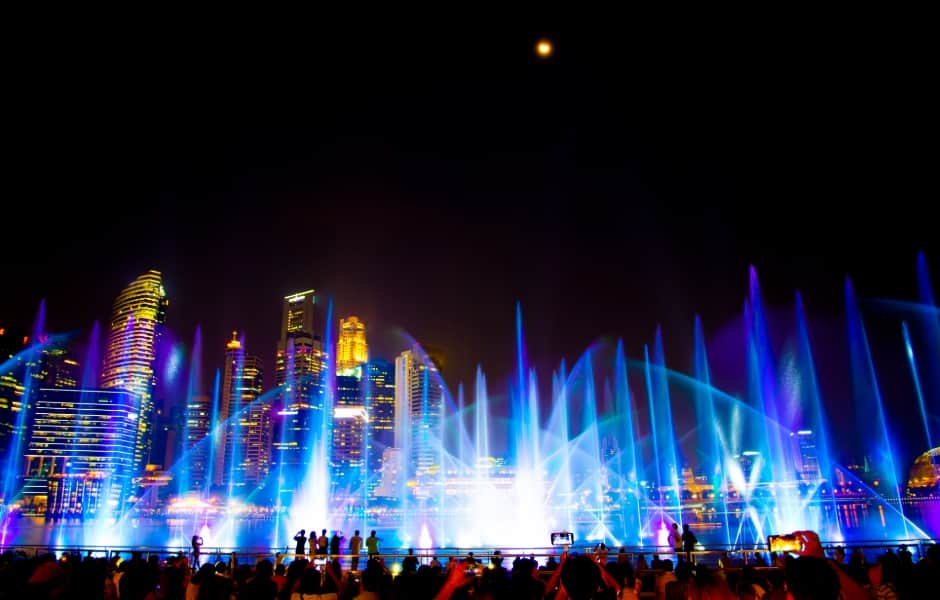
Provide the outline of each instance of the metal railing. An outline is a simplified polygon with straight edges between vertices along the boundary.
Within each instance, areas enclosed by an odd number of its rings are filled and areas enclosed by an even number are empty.
[[[193,556],[190,546],[151,546],[37,545],[15,544],[0,547],[0,552],[13,551],[32,556],[46,553],[67,554],[111,558],[119,555],[125,558],[137,553],[146,558],[155,555],[162,558],[181,555]],[[505,565],[518,558],[536,558],[541,566],[552,556],[557,558],[564,549],[560,547],[506,547],[497,549],[492,547],[462,548],[454,547],[442,547],[431,549],[414,549],[414,555],[420,564],[428,564],[435,558],[443,564],[452,559],[464,559],[471,555],[477,561],[488,564],[495,555],[501,557]],[[200,562],[228,562],[234,555],[239,562],[255,562],[266,558],[275,562],[287,562],[301,558],[288,547],[226,547],[205,545],[200,550]],[[838,546],[849,551],[858,547],[864,552],[881,552],[905,545],[918,557],[924,556],[927,546],[938,542],[929,538],[912,538],[900,540],[864,540],[849,542],[823,542],[824,549],[831,555]],[[711,545],[689,553],[693,560],[714,563],[726,552],[732,560],[748,565],[758,563],[757,556],[766,557],[769,553],[766,547],[745,547],[738,545]],[[671,549],[657,546],[626,546],[607,549],[607,559],[615,562],[622,553],[631,564],[636,564],[639,556],[651,557],[655,555],[678,562],[677,556],[686,557],[686,552],[677,553]],[[325,557],[338,559],[347,566],[352,558],[359,558],[359,565],[364,565],[369,556],[365,553],[354,555],[344,552],[322,555],[314,551],[301,556],[306,559],[320,561]],[[388,564],[399,562],[409,555],[408,548],[396,548],[378,553]],[[568,549],[573,553],[595,553],[596,546],[589,544],[575,544]]]

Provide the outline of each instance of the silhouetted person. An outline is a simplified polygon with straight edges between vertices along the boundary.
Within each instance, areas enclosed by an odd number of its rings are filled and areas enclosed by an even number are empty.
[[[355,571],[358,570],[359,555],[361,551],[363,541],[360,535],[359,530],[355,530],[354,534],[350,540],[349,552],[352,556],[351,561],[351,570]]]
[[[328,550],[329,540],[327,536],[327,529],[322,529],[321,535],[317,539],[317,550],[318,554],[322,556],[326,556]]]
[[[296,543],[295,554],[295,559],[302,558],[305,554],[305,548],[307,540],[305,529],[301,529],[294,537]]]
[[[191,542],[192,547],[193,565],[194,569],[199,567],[200,551],[201,547],[203,544],[203,538],[198,535],[193,535]]]
[[[695,545],[697,544],[697,537],[691,532],[689,524],[685,523],[683,526],[683,532],[681,536],[682,545],[686,555],[686,560],[690,562],[694,562],[692,559],[692,553],[695,549]]]
[[[341,539],[339,531],[334,530],[333,536],[330,540],[329,544],[329,548],[331,559],[337,559],[340,552]]]
[[[417,557],[414,554],[414,548],[409,548],[407,556],[403,559],[402,564],[402,573],[413,574],[417,573],[418,563]]]
[[[379,538],[376,537],[376,531],[372,530],[369,537],[367,538],[365,542],[368,554],[370,559],[375,558],[379,551],[378,546]]]
[[[255,572],[255,576],[241,586],[238,595],[239,600],[272,600],[278,592],[277,585],[273,580],[273,564],[267,559],[261,561],[256,565]]]

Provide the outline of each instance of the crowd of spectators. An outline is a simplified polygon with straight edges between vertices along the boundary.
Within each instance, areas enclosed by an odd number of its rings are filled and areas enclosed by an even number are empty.
[[[284,562],[289,557],[244,561],[233,555],[226,561],[208,562],[194,569],[186,553],[162,559],[135,553],[123,559],[117,555],[107,558],[67,554],[57,557],[50,553],[31,556],[9,550],[0,555],[0,598],[116,600],[440,600],[478,598],[489,600],[594,599],[628,600],[647,598],[658,600],[818,600],[901,600],[940,597],[940,545],[929,546],[917,562],[905,547],[881,553],[869,564],[863,552],[836,549],[827,557],[813,532],[800,532],[807,543],[798,556],[786,554],[746,565],[736,564],[726,553],[718,559],[718,569],[688,560],[684,551],[647,562],[645,557],[620,553],[609,557],[606,548],[592,553],[562,555],[541,566],[534,556],[516,556],[508,565],[498,550],[488,557],[488,564],[481,564],[472,554],[460,559],[452,557],[443,564],[436,558],[407,555],[392,570],[380,554],[369,558],[362,570],[343,569],[339,558],[321,561],[301,558]]]

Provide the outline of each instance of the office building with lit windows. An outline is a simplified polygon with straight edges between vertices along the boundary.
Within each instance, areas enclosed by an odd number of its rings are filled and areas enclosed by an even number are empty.
[[[382,456],[385,449],[394,447],[395,417],[395,388],[394,369],[392,364],[384,360],[373,359],[364,366],[363,393],[366,411],[368,415],[367,434],[368,460],[369,471],[374,475],[380,471],[382,464]],[[370,477],[370,481],[376,481],[375,477]]]
[[[338,372],[336,376],[336,402],[333,410],[332,433],[332,477],[334,488],[358,488],[363,481],[366,455],[366,424],[368,420],[362,394],[362,366]]]
[[[443,418],[443,389],[438,365],[419,348],[403,352],[396,358],[395,381],[396,411],[401,410],[403,414],[396,417],[396,445],[404,451],[403,457],[407,462],[405,468],[407,476],[414,474],[420,478],[431,473],[440,463],[440,437]]]
[[[368,362],[368,350],[365,324],[355,316],[350,316],[345,319],[340,319],[339,334],[337,342],[336,359],[336,368],[338,372],[356,367]]]
[[[150,460],[155,425],[152,392],[157,379],[154,364],[166,317],[168,300],[159,271],[150,270],[136,278],[118,296],[113,305],[105,346],[100,386],[108,390],[124,390],[132,392],[141,404],[135,412],[137,416],[137,431],[134,447],[134,471],[142,473],[144,465]]]
[[[186,479],[182,488],[188,490],[203,490],[207,488],[208,478],[210,471],[210,463],[214,458],[212,440],[209,436],[212,429],[211,414],[211,401],[209,396],[203,395],[194,395],[189,400],[185,408],[184,419],[182,430],[182,453],[189,458],[182,463],[183,469],[179,476]]]
[[[822,477],[822,473],[820,467],[816,442],[816,436],[812,430],[804,429],[796,432],[797,443],[799,447],[800,465],[800,478],[805,482],[818,482]]]
[[[120,390],[80,389],[57,389],[41,388],[38,393],[31,419],[29,436],[25,454],[25,478],[24,495],[28,504],[44,504],[55,509],[55,515],[98,511],[102,502],[88,500],[88,494],[101,495],[108,503],[107,507],[120,511],[122,503],[127,496],[132,475],[138,430],[137,424],[139,400],[133,392]],[[71,498],[71,505],[62,498]]]
[[[79,383],[79,365],[61,340],[51,340],[43,335],[39,345],[30,347],[30,337],[3,327],[0,330],[0,364],[6,364],[0,372],[0,456],[6,456],[15,431],[20,431],[25,437],[29,416],[22,414],[24,403],[33,405],[40,388],[77,388]]]
[[[311,450],[312,433],[322,429],[324,419],[331,419],[327,405],[325,378],[328,356],[319,333],[317,308],[315,291],[311,289],[286,296],[283,300],[281,333],[277,348],[275,368],[275,383],[280,389],[276,402],[272,463],[277,463],[286,483],[300,481],[300,473],[305,469]]]
[[[338,372],[336,378],[336,400],[332,417],[332,479],[334,487],[358,488],[364,480],[365,472],[364,468],[367,453],[366,444],[366,427],[368,419],[364,404],[362,385],[362,367],[355,367]]]
[[[216,463],[221,466],[221,472],[217,473],[216,480],[233,490],[244,486],[255,487],[263,483],[269,472],[271,459],[271,402],[261,398],[263,389],[263,363],[259,357],[245,354],[244,344],[234,331],[233,338],[226,346],[219,421],[225,424],[223,461]]]

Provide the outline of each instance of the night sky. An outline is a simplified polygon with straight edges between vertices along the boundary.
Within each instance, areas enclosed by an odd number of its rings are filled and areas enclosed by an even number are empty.
[[[685,369],[691,359],[693,315],[700,314],[710,335],[738,318],[747,290],[747,265],[756,264],[768,303],[787,309],[800,288],[811,313],[825,320],[842,314],[843,276],[851,274],[861,296],[915,299],[917,250],[939,271],[936,168],[937,101],[919,36],[843,26],[796,32],[759,23],[745,30],[629,20],[607,31],[534,22],[498,27],[334,28],[320,24],[306,36],[240,30],[217,40],[201,31],[187,36],[89,36],[41,51],[15,70],[14,109],[6,114],[8,173],[3,213],[3,322],[29,326],[41,297],[47,300],[49,326],[55,330],[87,328],[95,319],[106,320],[114,296],[148,267],[162,270],[170,298],[169,327],[186,344],[201,323],[207,368],[215,366],[232,329],[246,330],[248,348],[272,366],[284,294],[311,286],[334,298],[337,315],[357,314],[367,323],[372,354],[391,358],[402,349],[399,329],[446,351],[448,383],[469,382],[478,361],[497,382],[513,368],[515,302],[521,301],[531,358],[545,370],[564,357],[573,360],[598,337],[624,337],[629,355],[638,356],[661,322],[668,356]],[[546,62],[535,57],[532,45],[543,35],[555,41],[556,55]]]

